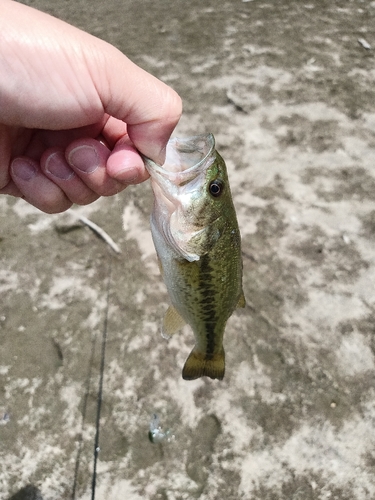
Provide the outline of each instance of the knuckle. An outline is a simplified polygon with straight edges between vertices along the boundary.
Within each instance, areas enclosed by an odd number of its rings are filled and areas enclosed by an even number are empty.
[[[53,189],[53,190],[38,193],[38,196],[28,196],[26,193],[24,197],[26,201],[33,205],[40,210],[48,214],[54,214],[63,212],[67,210],[71,207],[73,203],[69,200],[61,190],[57,190]]]
[[[100,196],[98,194],[90,192],[91,193],[81,193],[77,195],[70,196],[70,200],[74,203],[81,206],[88,205],[92,203],[97,200]]]
[[[48,214],[55,214],[63,212],[67,210],[71,207],[73,203],[69,200],[64,200],[59,203],[53,202],[54,203],[47,202],[35,204],[35,206],[44,212]]]

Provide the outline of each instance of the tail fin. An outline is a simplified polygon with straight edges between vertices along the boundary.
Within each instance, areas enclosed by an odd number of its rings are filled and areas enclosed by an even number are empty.
[[[183,368],[182,375],[183,379],[188,380],[196,379],[203,376],[207,376],[213,379],[217,379],[222,380],[225,372],[225,354],[223,348],[219,353],[215,353],[211,358],[207,358],[204,353],[202,353],[195,348],[194,348],[187,359]]]

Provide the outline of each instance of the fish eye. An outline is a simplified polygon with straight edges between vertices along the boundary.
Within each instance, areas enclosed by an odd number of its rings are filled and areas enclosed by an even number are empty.
[[[209,184],[209,190],[210,194],[214,197],[216,197],[220,196],[223,190],[224,184],[222,180],[218,179],[216,179]]]

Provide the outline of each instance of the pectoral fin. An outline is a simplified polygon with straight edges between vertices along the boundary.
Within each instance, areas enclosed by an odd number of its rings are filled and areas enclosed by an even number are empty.
[[[211,358],[207,358],[204,353],[202,353],[195,348],[194,348],[187,359],[183,368],[182,375],[183,379],[188,380],[193,380],[203,376],[207,376],[213,379],[217,379],[222,380],[225,372],[225,354],[223,348],[220,353],[215,353]]]
[[[164,226],[164,236],[168,243],[180,257],[190,262],[196,261],[200,259],[200,256],[187,247],[191,236],[190,232],[180,232],[180,223],[177,212],[175,212],[171,215],[169,224]]]
[[[163,338],[168,339],[175,333],[183,327],[186,323],[182,317],[172,305],[167,310],[163,320],[162,330],[162,334]]]

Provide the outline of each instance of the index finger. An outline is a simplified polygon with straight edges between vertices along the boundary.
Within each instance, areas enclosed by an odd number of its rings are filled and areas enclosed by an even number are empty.
[[[106,44],[106,51],[100,53],[102,57],[91,59],[98,62],[92,73],[97,90],[105,112],[117,118],[126,122],[128,135],[135,146],[141,153],[158,163],[163,163],[165,158],[165,147],[172,133],[180,118],[182,111],[182,102],[178,94],[171,88],[153,76],[136,65],[111,45]]]

